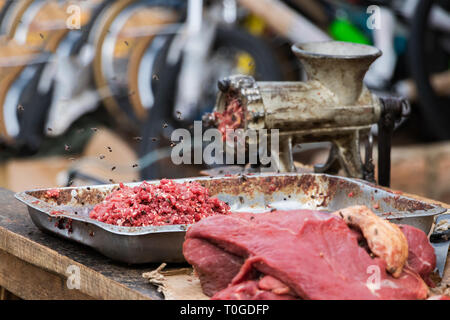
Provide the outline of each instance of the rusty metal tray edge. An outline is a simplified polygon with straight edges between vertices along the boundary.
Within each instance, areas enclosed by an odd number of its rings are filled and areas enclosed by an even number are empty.
[[[63,213],[56,216],[51,214],[52,210],[60,207],[45,203],[34,203],[39,199],[29,194],[51,190],[56,188],[38,189],[16,193],[15,198],[27,205],[31,219],[43,231],[50,232],[64,238],[87,245],[113,259],[128,263],[169,262],[184,262],[181,248],[185,232],[189,225],[153,226],[145,227],[121,227],[104,223],[85,217],[79,216],[69,213]],[[177,182],[196,181],[207,183],[214,182],[221,183],[225,180],[242,179],[249,181],[254,178],[279,178],[284,179],[304,177],[321,181],[331,179],[360,188],[364,192],[375,191],[382,195],[386,194],[417,203],[423,203],[421,201],[400,195],[395,195],[389,191],[361,180],[342,177],[331,176],[323,174],[282,174],[264,173],[250,176],[236,176],[198,177],[179,179],[172,179]],[[424,229],[430,228],[435,216],[447,210],[434,204],[423,204],[427,206],[427,210],[403,211],[398,211],[391,217],[385,217],[403,223],[410,220],[427,219]],[[77,226],[75,234],[71,234],[67,231],[50,228],[51,224],[46,219],[66,219],[75,222]],[[60,188],[58,190],[84,191],[89,190],[105,190],[102,192],[108,192],[119,185],[106,185]],[[127,183],[124,185],[135,186],[141,184],[137,183]],[[89,236],[94,228],[96,233],[95,237]],[[158,183],[159,180],[153,180],[148,183]],[[231,190],[223,190],[225,194]],[[221,198],[221,194],[213,195]]]
[[[185,231],[189,225],[176,225],[158,226],[136,227],[122,227],[108,224],[80,216],[76,216],[72,214],[60,213],[57,217],[64,217],[96,225],[108,231],[122,235],[139,235],[151,233]],[[32,202],[38,199],[28,194],[31,193],[52,190],[60,190],[112,189],[119,184],[106,184],[102,185],[75,187],[48,188],[28,190],[16,193],[15,198],[32,208],[46,214],[50,217],[56,217],[52,215],[50,209],[55,207],[44,208]],[[344,177],[332,176],[325,174],[310,174],[282,173],[275,174],[273,173],[261,173],[256,175],[247,175],[246,179],[266,177],[278,177],[301,176],[330,177],[378,190],[390,193],[386,189],[359,179],[348,178]],[[395,216],[385,217],[388,219],[396,219],[423,216],[432,216],[446,212],[446,209],[435,204],[426,204],[433,207],[427,210],[403,211],[395,212]],[[236,176],[217,176],[215,177],[195,177],[176,179],[171,179],[176,182],[197,181],[231,180],[236,178]],[[420,203],[423,201],[401,195],[398,195],[399,199],[406,199]],[[124,185],[131,186],[136,186],[143,182],[136,182],[132,183],[124,183]],[[151,180],[147,183],[157,183],[161,180]]]
[[[45,214],[51,218],[66,218],[95,225],[109,232],[120,235],[128,235],[133,236],[150,234],[153,233],[186,231],[189,225],[172,225],[158,226],[136,227],[123,227],[105,223],[92,219],[67,213],[63,213],[56,215],[52,215],[48,210],[44,210],[36,204],[33,204],[31,200],[35,201],[36,198],[27,194],[27,192],[42,191],[52,190],[52,188],[47,189],[39,189],[16,193],[14,197],[31,208]],[[112,185],[98,185],[94,187],[103,187],[107,186],[109,187]],[[128,186],[132,184],[124,184]],[[60,190],[65,188],[57,188]],[[79,188],[85,188],[84,186]]]

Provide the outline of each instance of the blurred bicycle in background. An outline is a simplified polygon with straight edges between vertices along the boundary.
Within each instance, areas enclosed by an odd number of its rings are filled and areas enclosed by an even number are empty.
[[[37,155],[73,153],[81,151],[91,136],[89,128],[102,125],[119,134],[139,154],[135,170],[140,170],[141,178],[149,178],[185,176],[187,168],[170,166],[167,161],[171,148],[170,134],[173,128],[183,127],[188,129],[205,112],[210,112],[215,103],[217,80],[235,73],[251,75],[260,81],[297,81],[305,78],[301,66],[290,50],[292,43],[333,39],[375,45],[383,51],[383,55],[368,72],[365,82],[374,91],[401,94],[414,102],[412,120],[404,129],[414,142],[450,139],[449,119],[450,57],[450,2],[442,0],[401,0],[389,1],[331,0],[308,1],[304,0],[99,0],[91,1],[33,0],[13,1],[0,1],[0,98],[2,102],[0,116],[0,151],[3,159]],[[80,29],[67,28],[68,7],[75,4],[81,8]]]
[[[284,80],[299,80],[304,76],[296,58],[290,54],[290,44],[297,42],[336,40],[375,45],[383,51],[383,55],[370,69],[365,80],[368,87],[381,93],[395,93],[405,96],[413,102],[420,100],[419,107],[415,112],[423,116],[426,122],[421,121],[422,138],[443,140],[449,138],[450,130],[446,123],[447,116],[449,71],[450,60],[448,46],[450,31],[450,14],[443,1],[418,1],[414,0],[392,1],[309,1],[291,0],[285,1],[265,0],[259,1],[223,1],[223,17],[233,17],[230,21],[241,26],[260,43],[263,38],[278,60],[277,64]],[[166,45],[177,49],[164,51],[169,61],[161,78],[155,101],[156,106],[143,130],[144,142],[155,136],[159,137],[161,124],[165,121],[173,127],[184,126],[180,118],[187,122],[197,119],[203,111],[213,108],[215,85],[220,76],[235,73],[249,73],[245,65],[239,69],[227,65],[225,74],[217,72],[223,64],[211,58],[211,34],[201,29],[202,23],[209,30],[214,30],[201,17],[200,10],[201,1],[191,1],[198,6],[189,8],[192,15],[187,21],[193,25],[177,36],[167,40]],[[141,145],[141,155],[146,157],[143,166],[143,178],[176,174],[175,168],[149,164],[167,156],[170,152],[168,135],[162,138],[165,143],[163,149],[158,149],[159,144],[149,143]],[[274,80],[275,70],[271,74],[260,71],[256,73],[259,80],[267,79]],[[251,61],[263,49],[262,45],[252,45],[256,50],[251,51],[249,67],[253,65]],[[255,64],[261,70],[265,60],[270,61],[272,57],[257,60]],[[222,19],[221,25],[226,25],[226,19]],[[414,30],[424,30],[410,32],[410,24]],[[377,19],[378,25],[370,25]],[[177,50],[183,54],[172,54]],[[424,34],[434,34],[430,38]],[[430,78],[435,85],[431,87]],[[234,36],[235,42],[240,37]]]

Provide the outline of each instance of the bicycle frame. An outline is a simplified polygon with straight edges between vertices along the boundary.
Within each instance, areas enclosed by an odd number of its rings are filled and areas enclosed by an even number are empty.
[[[254,14],[262,17],[268,25],[292,42],[325,41],[330,39],[323,31],[305,18],[292,10],[278,0],[261,0],[257,1],[239,0],[223,0],[222,5],[214,4],[204,11],[203,0],[189,0],[188,5],[186,22],[174,39],[169,52],[167,60],[169,64],[173,65],[182,60],[182,62],[178,84],[178,92],[174,112],[180,112],[189,118],[201,96],[204,78],[208,73],[207,58],[212,46],[217,26],[221,24],[233,24],[237,18],[237,3]]]
[[[175,103],[174,113],[179,112],[188,118],[195,109],[196,105],[200,98],[202,91],[203,80],[206,73],[207,63],[207,58],[214,40],[215,31],[219,23],[224,22],[224,19],[220,19],[219,14],[220,9],[217,5],[213,6],[204,12],[203,4],[203,0],[189,0],[188,4],[186,25],[182,26],[181,30],[175,37],[172,43],[167,59],[169,64],[175,65],[180,59],[182,63],[178,80],[178,88]]]

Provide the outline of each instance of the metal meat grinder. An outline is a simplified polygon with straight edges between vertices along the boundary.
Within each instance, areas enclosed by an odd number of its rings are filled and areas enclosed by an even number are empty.
[[[293,45],[292,50],[301,61],[308,76],[308,82],[256,82],[251,76],[235,75],[221,80],[218,85],[220,90],[214,112],[223,113],[226,109],[230,96],[236,97],[242,106],[244,114],[242,128],[247,129],[279,129],[279,164],[277,169],[281,172],[295,172],[292,149],[294,145],[303,143],[329,141],[332,145],[328,160],[324,165],[315,166],[315,172],[335,174],[342,168],[349,177],[359,178],[374,182],[374,166],[372,162],[372,139],[371,130],[374,124],[378,124],[378,183],[389,187],[391,136],[396,122],[407,116],[409,109],[408,101],[395,97],[378,97],[364,86],[363,79],[371,64],[381,55],[381,51],[371,46],[342,42],[330,41]],[[213,113],[205,116],[204,121],[218,125]],[[360,148],[361,143],[365,143],[365,158],[363,163]]]

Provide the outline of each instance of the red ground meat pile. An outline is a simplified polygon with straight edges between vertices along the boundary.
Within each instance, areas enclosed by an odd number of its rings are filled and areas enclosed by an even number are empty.
[[[196,182],[177,183],[171,180],[163,179],[157,185],[144,182],[140,185],[135,187],[130,187],[120,184],[120,188],[109,195],[90,212],[90,218],[110,224],[122,226],[153,226],[195,223],[203,218],[217,214],[229,214],[229,206],[225,203],[216,198],[209,197],[208,190]]]
[[[47,190],[45,194],[45,197],[49,199],[52,198],[57,199],[60,195],[60,191],[56,189],[50,189],[52,190]]]
[[[222,134],[224,141],[226,138],[226,129],[237,129],[242,126],[243,116],[243,109],[238,99],[233,99],[228,105],[223,113],[215,112],[214,115],[218,124],[218,129]]]

